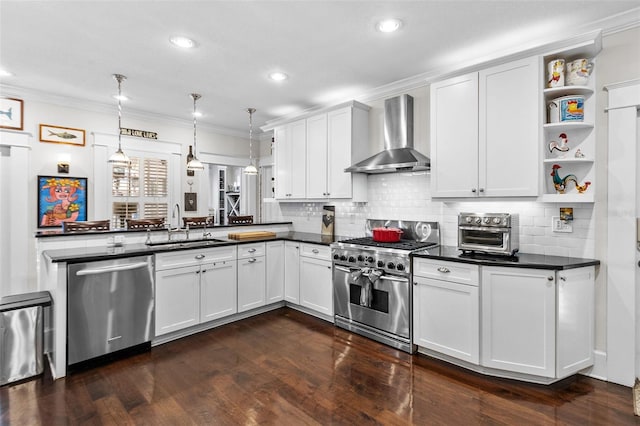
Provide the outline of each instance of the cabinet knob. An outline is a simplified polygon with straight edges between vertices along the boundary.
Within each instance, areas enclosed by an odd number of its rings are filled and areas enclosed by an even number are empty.
[[[479,191],[481,193],[485,192],[484,191],[484,188],[480,188]]]
[[[205,258],[205,255],[203,254],[198,254],[200,255],[196,255],[195,258],[195,259],[200,260]]]
[[[437,268],[437,271],[443,273],[448,273],[451,271],[448,268],[444,267],[441,267]]]
[[[471,191],[472,193],[476,193],[477,189],[476,191],[476,188],[472,188]]]
[[[257,261],[257,259],[255,258],[251,258],[253,259],[249,259],[248,262],[249,263],[253,263]]]
[[[553,276],[549,276],[547,277],[548,281],[553,281],[554,279],[554,277]]]

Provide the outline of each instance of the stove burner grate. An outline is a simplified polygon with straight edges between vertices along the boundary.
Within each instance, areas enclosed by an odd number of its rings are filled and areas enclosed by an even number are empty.
[[[422,242],[418,241],[402,240],[398,242],[393,243],[387,242],[377,242],[370,238],[364,237],[366,238],[358,238],[340,241],[340,243],[360,245],[372,247],[385,248],[412,251],[424,248],[436,246],[438,243],[430,242]]]

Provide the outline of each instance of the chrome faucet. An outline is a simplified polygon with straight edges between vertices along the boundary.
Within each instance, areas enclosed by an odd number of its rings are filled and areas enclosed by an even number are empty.
[[[176,203],[173,208],[172,213],[172,218],[176,218],[176,210],[177,212],[177,224],[176,229],[180,229],[181,227],[180,207],[178,203]]]
[[[207,232],[207,223],[208,219],[209,218],[205,219],[203,226],[203,238],[205,239],[212,236],[211,232]]]

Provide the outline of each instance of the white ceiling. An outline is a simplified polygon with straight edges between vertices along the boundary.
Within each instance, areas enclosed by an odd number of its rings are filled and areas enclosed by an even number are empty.
[[[257,1],[133,1],[55,1],[22,1],[0,0],[0,67],[13,72],[14,76],[0,78],[0,89],[5,94],[30,92],[64,96],[115,109],[117,85],[111,74],[120,73],[129,78],[123,83],[123,93],[131,98],[123,106],[123,116],[128,111],[189,121],[193,103],[188,93],[197,92],[203,95],[197,105],[204,115],[197,123],[223,130],[244,132],[248,126],[247,107],[255,107],[254,129],[269,120],[315,107],[337,103],[373,92],[388,84],[417,76],[432,76],[462,65],[480,61],[502,53],[540,44],[599,28],[602,22],[640,21],[640,1],[531,1],[525,0],[495,1]],[[405,23],[400,31],[391,35],[377,32],[374,23],[385,17],[397,17]],[[169,37],[177,33],[197,40],[197,48],[185,52],[169,44]],[[267,74],[275,70],[285,71],[290,80],[277,83],[267,79]],[[599,20],[621,14],[613,19]]]

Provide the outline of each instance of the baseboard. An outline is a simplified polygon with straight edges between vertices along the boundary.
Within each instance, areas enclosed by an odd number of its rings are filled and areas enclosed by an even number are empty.
[[[594,350],[594,365],[583,370],[578,373],[600,380],[607,381],[607,355],[605,351]]]

